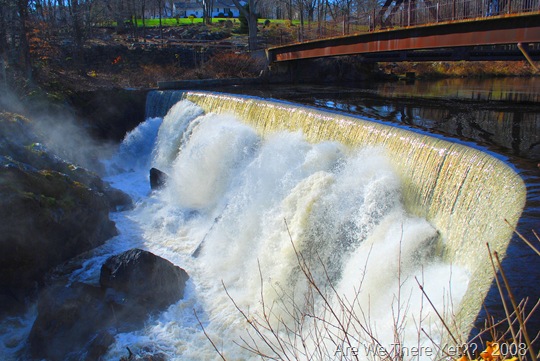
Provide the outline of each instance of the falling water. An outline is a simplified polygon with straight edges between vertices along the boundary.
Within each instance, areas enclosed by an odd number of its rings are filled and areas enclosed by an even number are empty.
[[[446,340],[439,320],[417,284],[421,284],[443,317],[454,315],[457,329],[465,336],[491,279],[476,266],[486,239],[503,254],[510,235],[503,225],[505,218],[514,225],[524,205],[523,183],[507,166],[493,157],[459,145],[379,124],[269,101],[207,93],[151,93],[149,109],[149,118],[126,137],[116,157],[110,161],[110,182],[132,195],[137,203],[135,209],[114,215],[122,234],[109,241],[71,278],[91,282],[98,277],[100,264],[109,255],[133,247],[143,247],[184,268],[191,275],[184,298],[163,313],[149,320],[145,328],[136,332],[119,334],[106,359],[117,360],[126,355],[125,346],[142,354],[162,352],[173,360],[196,360],[219,359],[216,349],[229,360],[258,359],[246,346],[270,356],[286,354],[293,359],[372,359],[374,354],[394,353],[396,342],[403,352],[420,345],[422,358],[433,359],[437,350],[430,338],[441,345]],[[146,171],[153,165],[169,175],[165,189],[149,193]],[[427,330],[429,338],[419,330]]]

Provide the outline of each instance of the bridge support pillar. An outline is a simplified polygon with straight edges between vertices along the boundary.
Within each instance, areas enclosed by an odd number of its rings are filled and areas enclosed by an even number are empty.
[[[529,54],[528,51],[528,44],[526,44],[518,43],[517,46],[531,66],[534,70],[536,72],[540,71],[539,70],[538,67],[534,64],[533,60]]]

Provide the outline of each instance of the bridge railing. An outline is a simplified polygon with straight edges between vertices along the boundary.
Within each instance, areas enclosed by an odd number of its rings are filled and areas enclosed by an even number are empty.
[[[436,2],[432,1],[426,1],[420,6],[414,6],[410,1],[401,3],[400,6],[387,9],[384,13],[380,13],[378,17],[372,25],[372,28],[380,27],[384,28],[400,26],[412,26],[442,22],[491,17],[492,16],[523,13],[535,11],[540,11],[540,0],[445,0]]]
[[[363,33],[385,29],[434,24],[443,22],[485,18],[496,16],[526,13],[531,12],[540,12],[540,0],[440,0],[406,1],[398,2],[399,6],[391,6],[387,8],[381,8],[365,13],[359,13],[333,21],[327,21],[322,24],[313,24],[306,29],[298,28],[298,33],[294,35],[293,43],[345,35]]]

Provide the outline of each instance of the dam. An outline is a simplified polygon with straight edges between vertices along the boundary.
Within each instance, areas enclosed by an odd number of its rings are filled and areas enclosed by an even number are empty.
[[[107,327],[106,344],[98,345],[102,360],[150,358],[173,360],[231,360],[292,359],[296,360],[457,359],[466,352],[477,356],[483,347],[475,337],[488,316],[504,318],[486,244],[502,258],[502,265],[519,300],[528,297],[536,299],[537,257],[512,231],[537,228],[538,183],[536,164],[530,169],[495,150],[394,122],[390,125],[364,114],[355,115],[262,97],[198,91],[150,91],[146,103],[146,117],[103,157],[104,180],[129,195],[134,206],[109,213],[119,233],[102,245],[74,260],[61,272],[67,286],[98,290],[104,263],[112,256],[146,250],[184,269],[189,276],[181,299],[150,315],[135,327]],[[23,316],[3,320],[0,348],[5,360],[32,360],[25,347],[42,312],[33,304]],[[92,349],[85,338],[76,351],[70,343],[59,360],[87,358]],[[160,189],[151,189],[148,178],[151,167],[164,172]],[[95,325],[96,316],[74,320],[75,328]],[[79,332],[51,324],[49,330],[60,332],[59,343],[65,343],[65,333]],[[535,143],[533,131],[518,154],[537,154],[526,148]],[[534,316],[527,324],[538,330]],[[111,294],[100,289],[100,293],[107,301]],[[115,298],[113,302],[125,302],[126,298]],[[520,342],[516,351],[526,351]],[[531,254],[523,258],[524,248]]]
[[[419,284],[445,317],[457,342],[465,345],[493,281],[486,243],[503,258],[526,202],[526,189],[523,180],[508,164],[490,154],[431,135],[309,107],[251,97],[209,92],[155,91],[148,94],[147,121],[128,134],[115,161],[118,168],[131,166],[131,177],[139,171],[143,180],[149,165],[164,170],[170,177],[166,188],[142,199],[130,218],[142,234],[139,244],[187,268],[192,283],[188,298],[169,311],[142,333],[121,336],[144,344],[150,341],[173,358],[198,359],[217,358],[209,338],[225,356],[244,359],[280,351],[303,360],[322,350],[338,359],[354,359],[352,351],[364,350],[362,359],[379,346],[391,353],[397,341],[403,349],[418,344],[428,351],[430,339],[446,344],[450,338],[420,290]],[[290,346],[278,351],[267,345],[277,335]],[[121,188],[127,181],[122,171],[109,180]],[[111,359],[124,353],[121,341],[109,353]],[[419,336],[419,328],[430,330],[429,339]],[[348,319],[347,327],[335,327],[339,319]]]

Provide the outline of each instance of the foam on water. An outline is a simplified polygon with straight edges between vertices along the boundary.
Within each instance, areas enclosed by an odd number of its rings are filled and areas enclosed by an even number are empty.
[[[254,335],[236,307],[254,319],[264,317],[263,300],[265,307],[273,306],[268,318],[269,324],[279,328],[285,338],[284,325],[294,327],[299,312],[312,317],[303,327],[306,336],[315,323],[313,316],[318,315],[333,324],[337,323],[327,311],[330,306],[340,311],[345,301],[370,326],[373,333],[389,350],[394,340],[394,326],[397,315],[405,338],[416,345],[419,325],[435,332],[430,336],[439,339],[439,326],[434,317],[426,318],[429,311],[414,278],[418,277],[440,309],[448,312],[448,306],[459,301],[467,287],[468,279],[465,272],[440,261],[437,256],[437,231],[425,220],[408,216],[400,203],[400,181],[386,161],[383,147],[351,150],[336,142],[308,143],[301,133],[277,132],[262,140],[253,129],[229,116],[205,114],[194,104],[184,100],[176,104],[162,121],[158,118],[149,119],[126,137],[113,168],[125,170],[107,179],[137,199],[136,209],[114,216],[122,233],[104,246],[98,261],[91,261],[74,277],[86,280],[96,277],[98,265],[107,255],[137,246],[147,249],[186,269],[190,276],[184,298],[148,322],[145,328],[136,332],[120,334],[106,356],[109,361],[126,355],[125,346],[142,353],[163,352],[173,360],[202,360],[219,358],[199,325],[198,317],[208,335],[229,361],[257,358],[236,344]],[[166,189],[150,194],[147,176],[148,166],[155,166],[170,174]],[[320,340],[307,337],[305,344],[308,349],[326,347],[332,355],[336,345],[345,345],[345,336],[336,331],[334,339],[325,333]],[[301,271],[297,255],[301,255],[328,302],[316,294]],[[360,332],[360,323],[350,322],[351,330],[355,328],[353,347],[369,344],[367,334]],[[351,355],[337,352],[334,359],[349,359]],[[271,352],[260,342],[261,351]],[[191,256],[200,247],[198,257]]]

